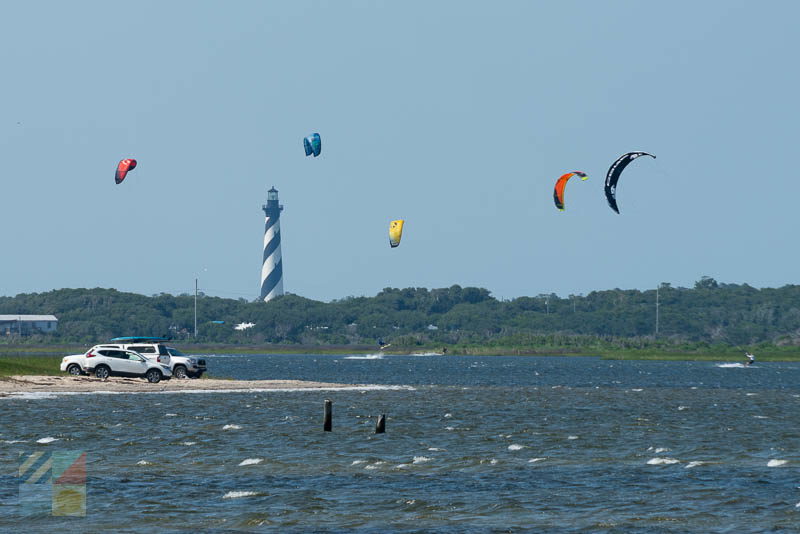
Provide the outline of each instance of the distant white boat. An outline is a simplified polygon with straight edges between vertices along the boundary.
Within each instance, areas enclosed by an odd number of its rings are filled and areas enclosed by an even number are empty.
[[[251,328],[256,325],[254,324],[256,323],[246,322],[248,323],[243,322],[236,325],[234,327],[235,330],[242,331]]]

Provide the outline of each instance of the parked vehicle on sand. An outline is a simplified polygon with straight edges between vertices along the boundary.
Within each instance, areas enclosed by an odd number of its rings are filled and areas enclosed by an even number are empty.
[[[135,351],[148,358],[153,358],[158,356],[170,358],[167,362],[161,361],[169,366],[175,378],[199,378],[207,371],[205,359],[186,355],[177,349],[164,344],[168,339],[156,337],[121,337],[112,339],[113,344],[105,344],[101,346]]]
[[[101,347],[92,349],[84,355],[84,372],[93,373],[97,378],[104,379],[113,376],[145,377],[150,383],[157,383],[163,379],[168,379],[172,377],[172,373],[169,367],[155,360],[149,360],[135,351]],[[65,367],[72,375],[69,364]],[[64,361],[61,366],[64,367]]]

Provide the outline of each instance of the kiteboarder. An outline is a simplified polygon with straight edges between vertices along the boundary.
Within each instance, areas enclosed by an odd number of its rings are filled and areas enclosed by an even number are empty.
[[[746,352],[745,353],[745,354],[748,359],[746,366],[749,366],[753,364],[755,359],[755,357],[752,353]]]

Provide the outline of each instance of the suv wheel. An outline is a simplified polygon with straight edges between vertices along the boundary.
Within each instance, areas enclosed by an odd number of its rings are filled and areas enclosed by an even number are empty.
[[[77,376],[82,374],[82,370],[78,364],[71,364],[67,367],[67,371],[70,375]]]
[[[177,378],[178,379],[183,379],[188,378],[187,370],[185,366],[183,365],[176,365],[173,369],[172,374],[173,372],[173,377]]]
[[[161,381],[162,375],[160,371],[156,369],[150,369],[146,372],[145,376],[149,383],[157,383]]]
[[[98,378],[102,380],[106,380],[110,375],[110,370],[107,366],[103,365],[101,365],[95,368],[95,374],[96,378]]]

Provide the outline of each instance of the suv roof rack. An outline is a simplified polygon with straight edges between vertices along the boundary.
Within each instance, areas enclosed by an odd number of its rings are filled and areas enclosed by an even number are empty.
[[[113,342],[129,342],[133,343],[148,342],[154,342],[169,341],[169,338],[157,337],[129,336],[131,337],[119,337],[110,339]]]

